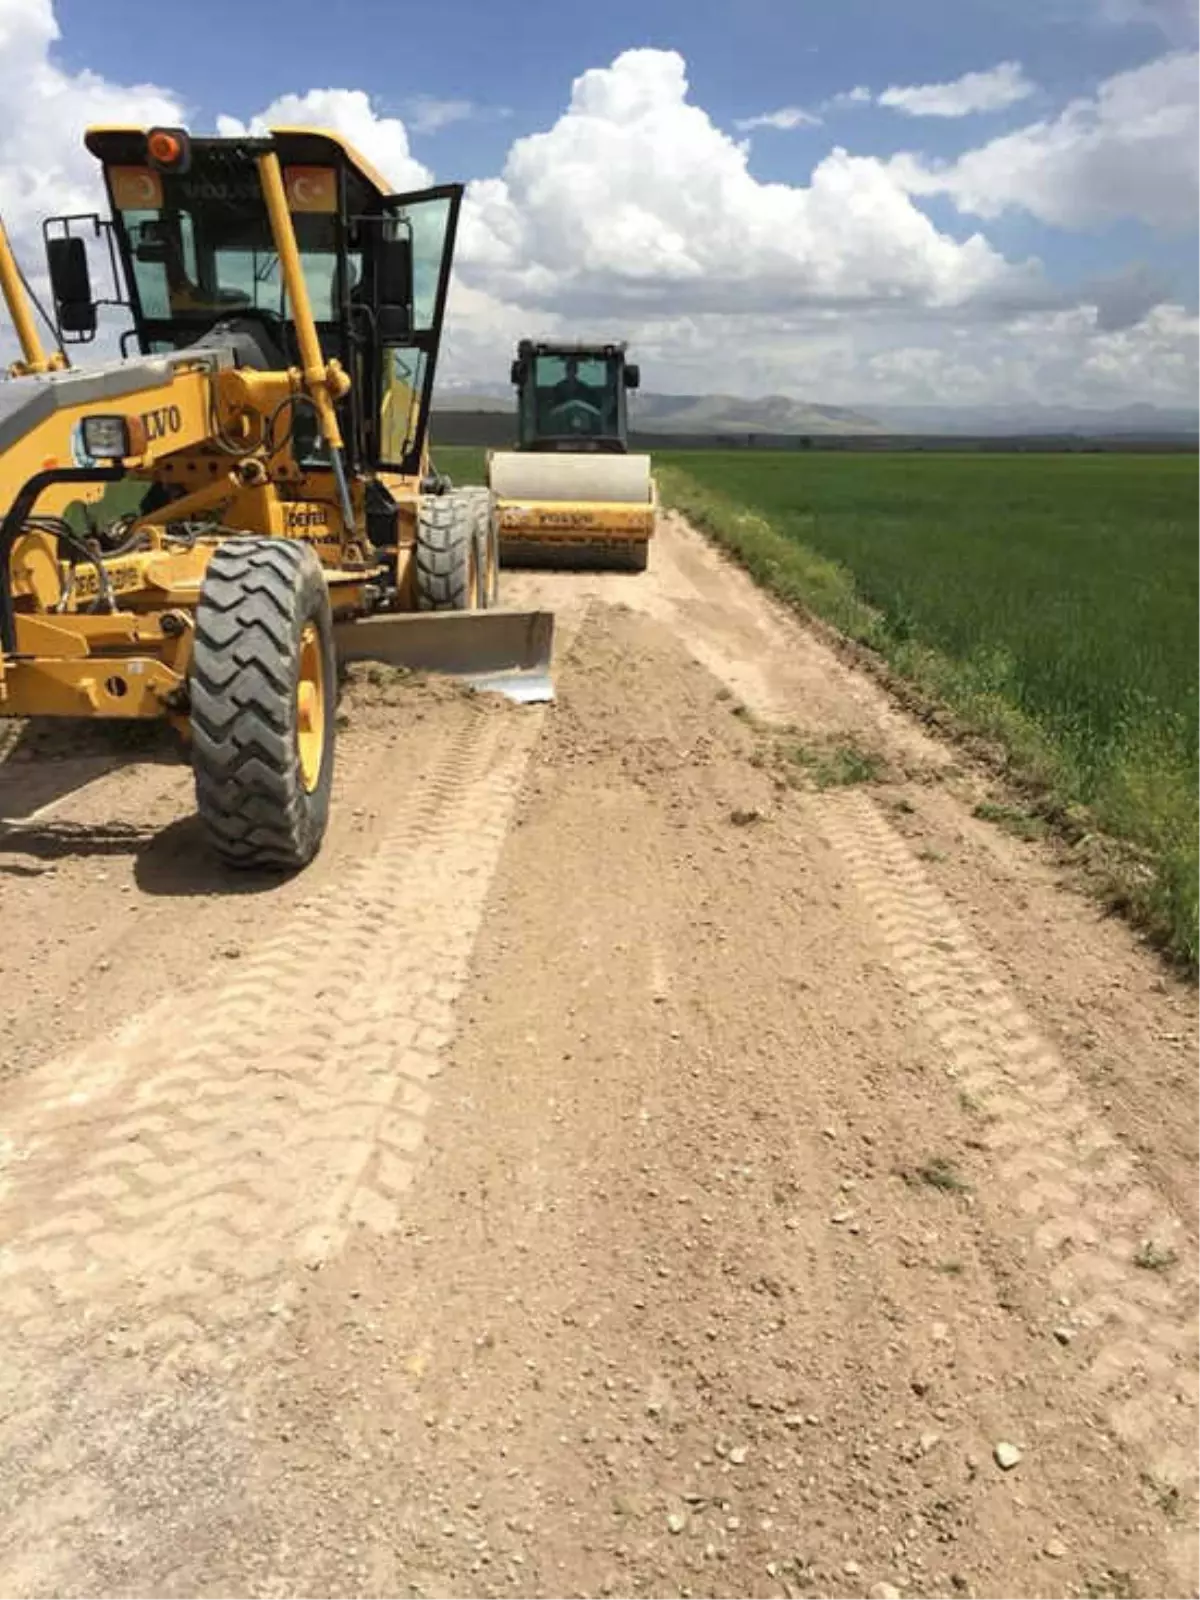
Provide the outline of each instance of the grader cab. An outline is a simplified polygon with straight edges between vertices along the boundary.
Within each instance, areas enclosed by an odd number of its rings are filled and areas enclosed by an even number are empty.
[[[85,141],[102,165],[112,216],[59,217],[44,224],[56,349],[44,351],[18,268],[0,228],[0,283],[23,353],[0,386],[0,716],[169,718],[190,744],[199,814],[216,851],[233,864],[294,870],[316,854],[328,819],[336,730],[334,704],[340,662],[367,657],[454,675],[524,700],[550,697],[551,615],[497,611],[500,559],[486,490],[456,490],[432,468],[427,429],[462,188],[452,184],[400,196],[337,134],[282,127],[263,137],[193,138],[183,129],[96,128]],[[99,309],[116,304],[130,318],[119,355],[71,367],[65,349],[104,341]],[[97,297],[89,263],[106,259],[113,285]]]

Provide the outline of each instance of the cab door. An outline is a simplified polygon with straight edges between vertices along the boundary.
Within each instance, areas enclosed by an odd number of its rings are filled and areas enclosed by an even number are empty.
[[[378,467],[411,477],[419,472],[427,431],[462,193],[462,185],[447,185],[387,199],[376,259],[376,320],[378,360],[377,407]],[[409,277],[407,303],[400,303],[404,271]]]

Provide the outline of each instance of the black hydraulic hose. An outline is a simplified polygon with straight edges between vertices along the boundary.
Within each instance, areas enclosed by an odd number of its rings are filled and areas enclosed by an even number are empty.
[[[74,531],[64,519],[56,517],[35,518],[28,519],[25,525],[25,531],[43,531],[51,534],[74,550],[96,569],[98,582],[97,604],[102,600],[105,608],[110,614],[117,608],[111,585],[111,581],[100,554],[89,547],[84,539]]]
[[[54,468],[35,475],[28,480],[19,492],[0,523],[0,647],[7,654],[16,654],[16,619],[11,576],[11,558],[17,539],[22,535],[38,498],[46,488],[62,483],[73,484],[118,482],[125,476],[125,467],[118,465],[106,468]]]

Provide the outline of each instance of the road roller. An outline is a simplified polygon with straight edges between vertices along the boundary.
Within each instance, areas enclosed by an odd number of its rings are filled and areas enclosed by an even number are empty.
[[[510,375],[517,394],[517,444],[514,450],[489,452],[487,480],[497,527],[501,560],[506,567],[598,568],[639,572],[646,570],[659,504],[649,455],[629,452],[626,392],[639,386],[639,368],[627,360],[625,343],[520,341]]]

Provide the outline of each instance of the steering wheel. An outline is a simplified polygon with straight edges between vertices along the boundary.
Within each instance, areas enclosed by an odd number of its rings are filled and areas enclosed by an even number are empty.
[[[551,409],[546,422],[552,424],[561,422],[563,431],[578,432],[589,430],[602,422],[602,414],[600,409],[581,399],[573,398]]]

